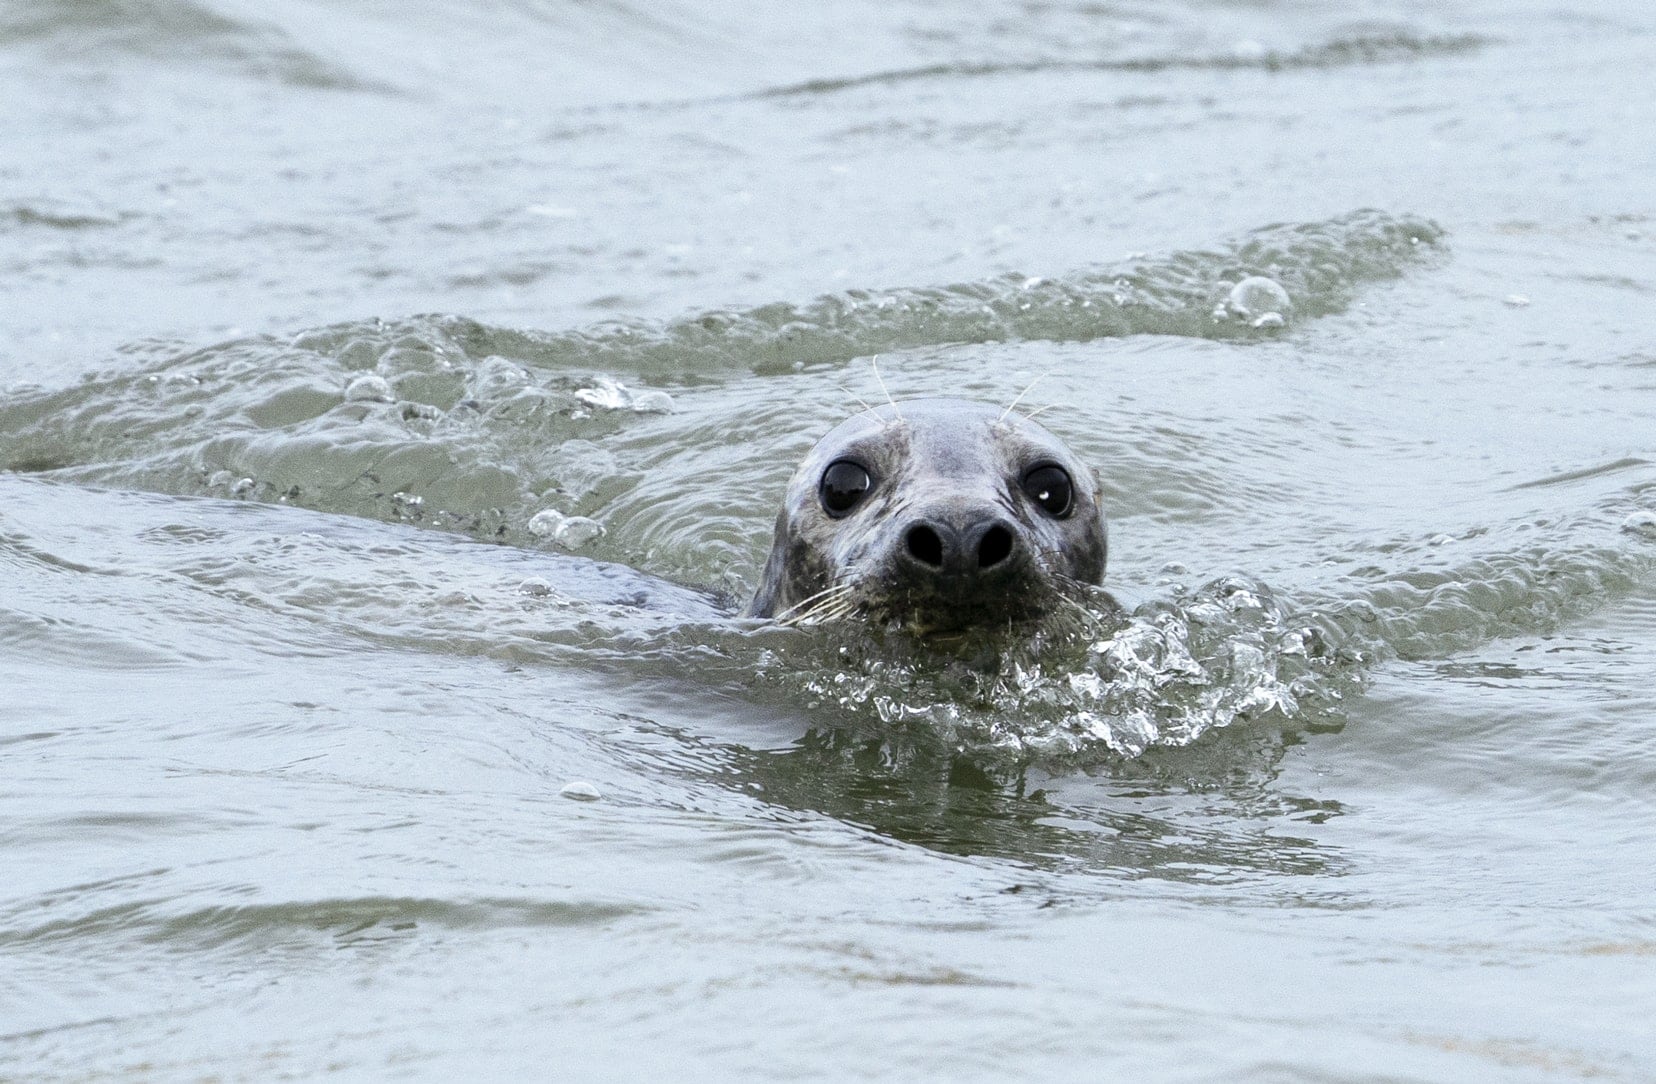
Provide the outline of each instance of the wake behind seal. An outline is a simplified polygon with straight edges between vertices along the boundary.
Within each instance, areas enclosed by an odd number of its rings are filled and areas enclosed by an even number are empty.
[[[826,434],[806,456],[788,483],[771,550],[747,615],[800,623],[855,615],[898,624],[921,636],[1035,622],[1102,581],[1106,560],[1106,526],[1096,475],[1047,429],[1007,409],[965,400],[935,398],[896,402],[855,415]]]

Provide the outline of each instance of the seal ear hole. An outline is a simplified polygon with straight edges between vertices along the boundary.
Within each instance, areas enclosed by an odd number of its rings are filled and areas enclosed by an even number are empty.
[[[873,486],[873,480],[867,469],[855,462],[848,460],[839,460],[829,465],[823,474],[819,489],[819,498],[824,509],[829,515],[836,518],[846,515],[861,503]]]
[[[943,544],[936,532],[928,526],[921,525],[912,528],[906,533],[905,542],[909,553],[920,562],[935,568],[940,568],[943,563]]]
[[[989,569],[1000,563],[1012,554],[1013,546],[1013,535],[1004,527],[997,525],[987,531],[980,542],[978,552],[978,563],[980,568]]]
[[[1055,518],[1066,518],[1073,508],[1073,484],[1068,472],[1055,464],[1048,463],[1034,466],[1023,476],[1022,487],[1025,495],[1049,515]]]

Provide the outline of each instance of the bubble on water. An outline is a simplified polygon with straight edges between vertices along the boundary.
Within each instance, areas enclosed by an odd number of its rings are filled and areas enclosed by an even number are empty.
[[[658,391],[647,391],[633,394],[631,407],[634,412],[644,414],[669,414],[674,411],[675,405],[671,396],[664,392]]]
[[[371,401],[382,402],[391,402],[393,398],[390,384],[382,377],[374,373],[365,373],[354,378],[347,386],[345,393],[345,400],[351,402]]]
[[[1284,327],[1293,311],[1293,303],[1287,291],[1275,280],[1264,276],[1254,275],[1244,278],[1232,286],[1225,300],[1215,308],[1213,314],[1216,320],[1235,319],[1255,329]]]
[[[606,533],[602,524],[588,517],[567,515],[555,509],[545,509],[533,516],[528,523],[528,529],[531,534],[566,549],[578,549]]]
[[[588,802],[602,800],[602,794],[592,783],[584,781],[573,781],[563,786],[559,792],[560,796],[569,799]]]
[[[1510,307],[1519,308],[1531,305],[1531,299],[1525,295],[1517,294],[1512,294],[1507,296],[1503,299],[1503,303]]]
[[[541,598],[549,596],[553,593],[553,588],[549,581],[541,577],[531,577],[522,581],[518,586],[518,591],[522,594],[532,597]]]
[[[554,533],[553,540],[564,548],[573,549],[581,548],[606,534],[606,528],[597,520],[581,516],[568,516]]]
[[[1622,530],[1645,540],[1656,541],[1656,513],[1648,510],[1641,510],[1628,515],[1624,520],[1621,526]]]

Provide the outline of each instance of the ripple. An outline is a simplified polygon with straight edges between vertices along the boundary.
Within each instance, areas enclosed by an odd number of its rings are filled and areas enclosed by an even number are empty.
[[[85,3],[80,0],[38,0],[0,15],[0,42],[38,44],[64,60],[86,64],[133,57],[190,65],[211,64],[246,76],[300,87],[390,93],[390,87],[358,76],[297,45],[285,31],[267,22],[237,19],[190,0],[159,0],[138,4]]]
[[[114,213],[92,207],[72,205],[58,200],[32,200],[25,202],[18,202],[0,209],[0,223],[9,220],[20,226],[38,226],[61,230],[82,230],[108,228],[119,225],[130,216],[123,213]]]
[[[14,912],[0,927],[0,946],[16,949],[69,946],[128,939],[180,951],[210,949],[240,942],[285,941],[319,935],[330,937],[341,945],[413,933],[423,927],[447,930],[600,926],[647,912],[647,906],[609,902],[489,898],[470,900],[367,896],[179,909],[179,901],[162,899],[134,902],[92,911],[75,917],[23,924]]]
[[[1441,230],[1421,219],[1361,211],[1327,221],[1266,227],[1213,251],[1177,253],[1051,279],[1013,275],[937,288],[845,291],[801,306],[780,302],[745,311],[705,312],[665,324],[612,324],[549,334],[496,328],[452,316],[344,323],[286,338],[241,339],[177,355],[136,371],[117,370],[59,390],[23,389],[0,402],[0,466],[81,482],[265,501],[444,528],[528,546],[572,544],[568,532],[533,530],[532,519],[550,506],[563,516],[601,522],[599,511],[639,483],[639,468],[619,461],[605,445],[627,433],[697,425],[687,390],[675,398],[657,385],[740,373],[783,374],[909,347],[1026,339],[1080,341],[1141,333],[1252,340],[1273,334],[1264,316],[1284,315],[1291,295],[1296,321],[1336,312],[1367,282],[1396,277],[1439,249]],[[628,560],[636,554],[611,543],[594,554]]]
[[[1090,60],[1039,60],[971,63],[953,62],[846,77],[816,79],[762,91],[753,97],[787,97],[828,94],[861,87],[894,85],[914,81],[981,78],[1017,74],[1084,72],[1156,73],[1174,70],[1239,70],[1284,71],[1395,63],[1471,53],[1490,45],[1490,39],[1477,35],[1421,35],[1402,31],[1337,39],[1288,51],[1270,50],[1250,43],[1227,54]]]

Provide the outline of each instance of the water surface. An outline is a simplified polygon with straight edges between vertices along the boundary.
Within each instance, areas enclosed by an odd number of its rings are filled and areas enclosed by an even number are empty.
[[[0,14],[0,505],[0,834],[0,1067],[17,1078],[470,1075],[1308,1080],[1651,1079],[1656,598],[1655,85],[1656,21],[1617,4],[840,4],[808,13],[732,4],[346,4],[51,0]],[[1110,590],[1124,606],[971,666],[847,629],[784,630],[740,621],[787,473],[820,432],[884,392],[1019,401],[1099,469],[1111,518]]]

